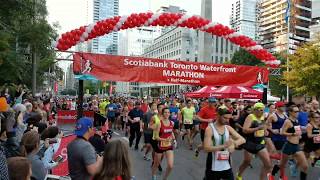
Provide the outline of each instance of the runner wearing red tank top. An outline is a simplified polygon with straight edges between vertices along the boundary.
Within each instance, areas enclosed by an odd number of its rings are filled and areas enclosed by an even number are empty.
[[[156,172],[160,162],[160,160],[163,154],[167,159],[167,167],[164,177],[163,175],[163,180],[167,180],[169,175],[173,168],[174,160],[173,147],[175,146],[176,142],[175,137],[173,131],[173,126],[174,126],[173,122],[169,120],[170,115],[170,111],[168,108],[164,108],[162,111],[163,116],[161,118],[160,126],[157,127],[157,129],[153,130],[159,132],[159,136],[157,139],[158,143],[159,143],[158,147],[155,151],[156,153],[154,159],[154,163],[152,169],[152,180],[156,180]]]

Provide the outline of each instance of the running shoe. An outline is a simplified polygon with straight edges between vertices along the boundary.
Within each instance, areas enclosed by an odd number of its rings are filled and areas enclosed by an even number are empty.
[[[236,178],[236,180],[242,180],[242,176],[238,176],[240,175],[237,173]]]
[[[270,180],[275,180],[274,176],[270,173],[267,174],[267,179]]]
[[[279,177],[279,180],[288,180],[288,177],[286,176],[282,176],[284,177]]]
[[[160,164],[158,167],[158,169],[161,173],[162,172],[162,168]]]
[[[145,156],[144,155],[144,160],[148,161],[152,160],[151,159]]]
[[[152,180],[157,180],[157,176],[155,174],[153,177],[152,175]]]

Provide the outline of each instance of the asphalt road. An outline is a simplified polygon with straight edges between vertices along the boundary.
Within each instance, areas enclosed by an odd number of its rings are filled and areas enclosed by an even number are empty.
[[[186,143],[181,141],[181,138],[178,142],[179,148],[174,150],[174,167],[172,172],[168,180],[202,180],[204,175],[206,159],[206,153],[201,152],[198,158],[194,158],[194,152],[188,149]],[[136,180],[151,180],[151,161],[147,161],[143,159],[143,152],[137,151],[130,149],[130,154],[132,162],[132,168],[133,174],[136,178]],[[243,180],[258,180],[259,176],[261,164],[260,159],[256,158],[252,160],[252,168],[248,168],[245,172],[243,176]],[[242,161],[242,151],[237,151],[232,154],[232,166],[235,174],[237,170]],[[320,168],[309,168],[308,175],[308,180],[320,180]],[[72,133],[72,126],[64,126],[62,127],[66,134]],[[113,138],[119,138],[124,136],[123,132],[119,132],[115,131]],[[164,173],[166,166],[166,160],[164,159],[162,163],[163,173]],[[288,176],[290,180],[298,180],[300,176],[296,177],[292,177]],[[195,144],[199,143],[200,139],[199,134],[195,140]],[[140,142],[140,148],[143,144],[143,136]],[[162,180],[160,172],[157,179]],[[289,172],[286,173],[289,175]]]

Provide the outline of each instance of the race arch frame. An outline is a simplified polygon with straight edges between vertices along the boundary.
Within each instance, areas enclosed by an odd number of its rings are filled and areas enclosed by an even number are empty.
[[[242,35],[230,28],[221,24],[212,22],[209,20],[199,16],[194,15],[192,16],[180,13],[156,13],[148,12],[146,13],[134,13],[128,16],[117,16],[96,22],[87,26],[82,26],[78,28],[62,34],[57,40],[54,45],[54,47],[61,51],[65,51],[77,44],[88,40],[114,32],[127,29],[144,26],[170,26],[181,27],[198,30],[224,38],[244,49],[256,57],[268,66],[275,68],[279,66],[280,62],[270,53],[260,45],[250,38],[246,36]]]

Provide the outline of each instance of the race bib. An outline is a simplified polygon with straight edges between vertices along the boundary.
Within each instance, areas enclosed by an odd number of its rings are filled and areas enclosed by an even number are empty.
[[[295,131],[297,134],[301,134],[302,133],[301,128],[300,126],[294,126]]]
[[[229,155],[231,154],[227,151],[217,151],[216,154],[216,158],[217,160],[221,160],[226,161],[224,160],[229,160]]]
[[[109,110],[113,110],[113,107],[109,107]]]
[[[320,135],[319,135],[315,137],[313,137],[314,144],[315,143],[317,144],[320,143]]]
[[[185,119],[184,125],[185,124],[192,124],[192,121],[188,119]]]
[[[177,119],[177,115],[175,114],[173,114],[172,117],[172,119]]]
[[[140,117],[136,117],[132,120],[136,121],[140,121]]]
[[[169,140],[160,141],[160,148],[168,148],[172,146],[172,142],[171,139],[167,139]]]
[[[255,131],[255,135],[254,133],[255,137],[264,137],[265,133],[265,131],[263,130],[262,130]]]

